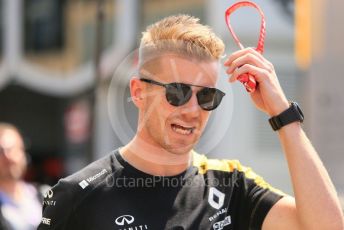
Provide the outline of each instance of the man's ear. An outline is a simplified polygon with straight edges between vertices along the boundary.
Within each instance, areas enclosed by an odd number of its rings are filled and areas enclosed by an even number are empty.
[[[130,90],[131,98],[133,102],[136,106],[136,107],[141,108],[143,105],[143,101],[144,85],[142,81],[140,81],[140,79],[136,77],[133,77],[130,81]]]

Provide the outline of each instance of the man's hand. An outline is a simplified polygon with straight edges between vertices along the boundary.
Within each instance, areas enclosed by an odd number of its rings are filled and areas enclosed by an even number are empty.
[[[280,85],[274,69],[274,66],[259,53],[255,50],[251,48],[245,48],[247,49],[240,50],[231,54],[224,64],[226,66],[228,66],[227,73],[232,75],[229,80],[230,82],[234,82],[240,78],[240,75],[247,73],[253,76],[256,80],[258,84],[257,89],[252,93],[250,95],[256,107],[270,116],[274,116],[279,114],[288,108],[289,104],[287,99]]]

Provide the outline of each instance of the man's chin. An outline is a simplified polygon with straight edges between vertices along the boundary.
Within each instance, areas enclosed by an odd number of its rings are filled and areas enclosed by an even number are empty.
[[[187,154],[194,148],[195,144],[173,144],[175,145],[170,145],[166,146],[166,150],[171,153],[174,154],[179,155],[183,155]]]

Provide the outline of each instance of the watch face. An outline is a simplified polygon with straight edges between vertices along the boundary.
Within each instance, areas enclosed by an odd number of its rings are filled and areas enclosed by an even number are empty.
[[[302,122],[304,119],[304,115],[298,104],[295,102],[292,103],[293,105],[296,109],[300,116],[300,121]]]

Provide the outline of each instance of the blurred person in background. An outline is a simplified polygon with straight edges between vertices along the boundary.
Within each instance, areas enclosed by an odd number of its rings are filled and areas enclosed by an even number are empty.
[[[5,123],[0,123],[0,230],[29,230],[36,229],[41,219],[41,196],[36,187],[22,180],[27,167],[27,160],[25,152],[24,143],[21,134],[15,126]]]
[[[224,63],[231,83],[237,81],[245,74],[251,74],[259,84],[257,90],[250,94],[254,105],[272,118],[279,119],[279,123],[272,125],[278,134],[289,166],[295,198],[273,188],[249,168],[242,165],[236,160],[209,159],[193,150],[204,130],[212,110],[220,106],[229,106],[220,102],[225,93],[216,88],[219,70],[219,61],[224,51],[224,43],[208,27],[200,24],[198,19],[187,15],[178,15],[165,18],[147,28],[141,39],[138,74],[132,77],[130,84],[131,99],[139,111],[138,124],[136,135],[129,143],[72,175],[59,181],[51,190],[51,196],[45,199],[42,221],[38,229],[109,229],[126,230],[130,229],[179,230],[221,229],[244,230],[252,229],[275,230],[315,230],[320,229],[343,230],[344,222],[336,192],[327,172],[312,145],[306,136],[300,124],[303,120],[302,113],[296,103],[289,103],[278,81],[273,65],[254,49],[248,48],[232,53]],[[49,201],[55,205],[46,205]]]

